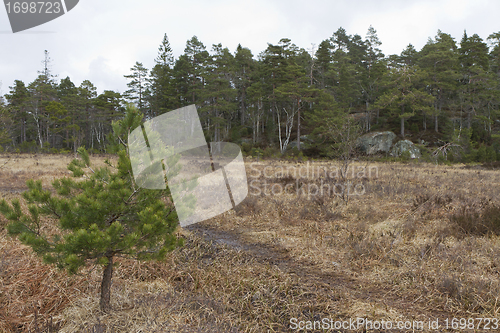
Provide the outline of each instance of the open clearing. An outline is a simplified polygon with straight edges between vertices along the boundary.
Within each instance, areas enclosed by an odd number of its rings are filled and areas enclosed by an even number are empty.
[[[98,296],[101,271],[91,268],[73,277],[44,264],[18,241],[5,235],[5,220],[0,220],[0,309],[0,331],[13,332],[56,327],[65,332],[288,332],[294,321],[347,321],[358,318],[389,322],[424,322],[423,331],[446,331],[445,322],[457,318],[500,318],[500,239],[493,232],[479,232],[462,221],[483,221],[492,208],[500,204],[500,171],[462,165],[440,166],[415,162],[405,163],[354,163],[348,173],[352,185],[348,203],[341,197],[342,189],[334,161],[295,163],[273,160],[260,162],[249,160],[246,164],[250,195],[236,209],[178,231],[186,240],[185,246],[168,255],[166,263],[136,262],[122,259],[113,280],[112,297],[113,313],[106,315],[98,311]],[[20,196],[28,178],[42,179],[45,187],[55,178],[70,175],[66,168],[73,156],[41,155],[0,155],[0,197],[9,200]],[[428,321],[438,319],[440,324],[439,330],[428,329]],[[93,157],[102,164],[105,157]],[[394,328],[383,332],[406,331]]]

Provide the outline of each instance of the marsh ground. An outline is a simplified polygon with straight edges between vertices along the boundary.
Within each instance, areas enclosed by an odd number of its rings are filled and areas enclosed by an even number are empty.
[[[358,318],[382,322],[424,323],[423,331],[445,331],[445,322],[457,318],[500,318],[500,240],[497,232],[500,198],[500,171],[461,165],[445,166],[414,162],[404,163],[355,162],[349,169],[350,194],[347,203],[345,182],[339,175],[335,160],[300,163],[274,160],[246,162],[250,195],[236,209],[178,231],[186,240],[185,246],[171,253],[164,263],[121,261],[114,277],[112,293],[113,313],[103,314],[98,311],[98,295],[101,272],[96,267],[71,277],[41,263],[28,248],[6,235],[4,221],[0,223],[0,309],[0,331],[33,331],[56,327],[62,332],[285,332],[300,321],[347,321]],[[27,178],[41,179],[49,187],[52,179],[70,175],[66,168],[73,156],[41,155],[1,155],[0,160],[0,198],[14,199],[24,190]],[[440,321],[439,330],[428,329],[428,321]],[[94,157],[100,164],[106,157]],[[394,332],[407,331],[393,328]]]

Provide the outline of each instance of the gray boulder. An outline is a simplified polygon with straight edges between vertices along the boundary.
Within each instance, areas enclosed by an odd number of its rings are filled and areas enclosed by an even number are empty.
[[[301,136],[300,137],[300,141],[301,149],[307,149],[311,147],[311,145],[314,141],[307,135],[303,135]],[[298,143],[296,139],[295,141],[290,141],[287,147],[287,149],[291,149],[296,148],[298,147]]]
[[[289,149],[298,148],[298,144],[297,141],[292,141],[288,143],[287,149]],[[301,140],[300,142],[301,148],[302,149],[306,149],[310,147],[310,144]],[[302,137],[301,138],[302,140]]]
[[[401,140],[396,143],[392,149],[391,154],[391,156],[400,156],[403,152],[408,151],[410,154],[410,158],[414,159],[415,158],[419,158],[421,157],[421,153],[419,148],[414,145],[412,141],[406,140]]]
[[[382,152],[389,153],[392,146],[392,143],[396,136],[393,132],[389,131],[383,132],[374,132],[368,133],[364,135],[357,139],[356,143],[358,148],[364,153],[369,154],[374,154],[378,152]]]

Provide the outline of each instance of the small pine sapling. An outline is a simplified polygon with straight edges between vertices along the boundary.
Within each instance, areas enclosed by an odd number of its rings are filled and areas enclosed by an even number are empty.
[[[15,198],[9,205],[4,199],[0,203],[0,212],[10,222],[7,228],[10,235],[16,235],[21,242],[29,246],[49,264],[54,264],[72,274],[87,265],[100,265],[104,266],[100,292],[100,309],[105,312],[110,312],[110,296],[114,257],[125,257],[140,260],[162,259],[170,251],[182,244],[182,239],[178,238],[175,232],[178,226],[178,218],[170,196],[170,190],[149,190],[138,187],[133,177],[131,163],[127,150],[126,137],[135,127],[140,126],[143,115],[130,105],[123,119],[112,124],[118,149],[118,160],[115,166],[109,160],[104,167],[94,168],[86,150],[82,147],[78,149],[79,159],[74,159],[67,168],[73,173],[73,177],[58,179],[53,182],[54,191],[43,189],[41,181],[28,180],[28,190],[22,194],[26,208]],[[55,221],[57,228],[45,227]]]

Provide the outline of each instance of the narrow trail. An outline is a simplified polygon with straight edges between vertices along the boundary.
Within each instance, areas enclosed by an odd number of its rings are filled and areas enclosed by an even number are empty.
[[[287,250],[281,246],[274,244],[250,244],[243,239],[245,229],[238,232],[221,230],[198,223],[185,228],[208,241],[225,245],[237,251],[242,251],[251,256],[259,263],[277,266],[281,271],[297,277],[299,282],[308,289],[315,292],[320,292],[324,295],[331,295],[332,299],[339,301],[339,311],[345,304],[338,297],[338,291],[340,290],[351,299],[384,306],[387,311],[394,310],[408,318],[415,318],[419,320],[439,318],[441,320],[454,317],[453,313],[449,312],[435,304],[428,304],[423,297],[414,298],[413,295],[405,295],[398,292],[393,286],[386,284],[378,284],[349,272],[324,272],[315,264],[308,260],[294,258],[289,255]]]

